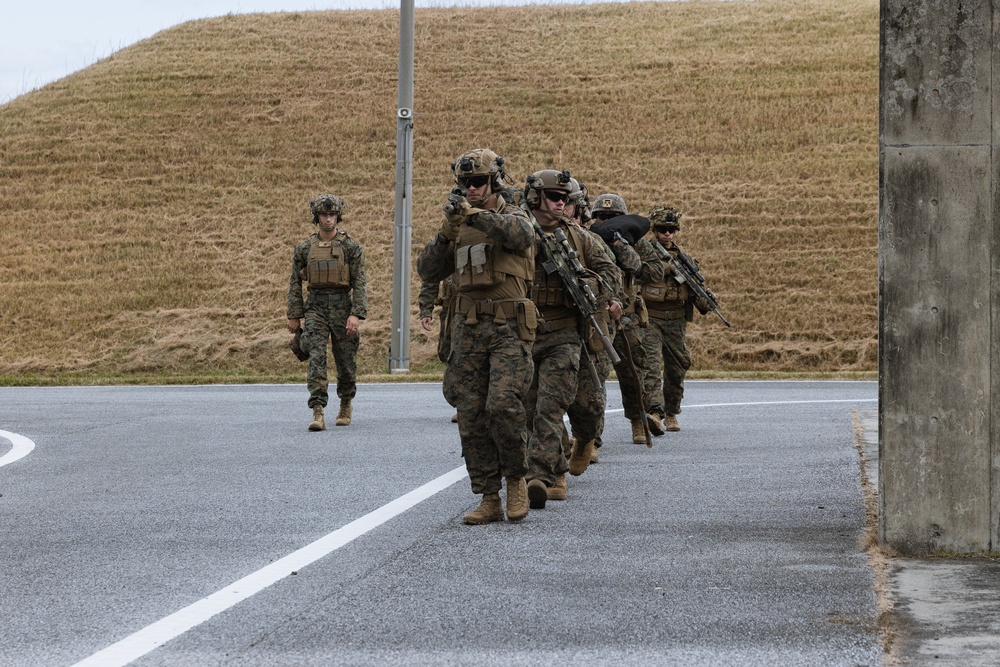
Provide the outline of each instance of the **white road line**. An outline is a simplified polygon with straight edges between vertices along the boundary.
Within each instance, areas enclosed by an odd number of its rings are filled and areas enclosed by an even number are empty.
[[[779,401],[746,402],[732,403],[703,404],[689,405],[682,405],[682,408],[724,407],[747,406],[776,405],[815,404],[842,403],[877,402],[878,398],[870,399],[835,399],[813,400]]]
[[[6,439],[12,443],[12,450],[0,458],[0,467],[10,464],[22,458],[31,452],[34,448],[35,444],[32,440],[20,435],[2,430],[0,430],[0,438]]]
[[[815,404],[842,403],[853,403],[878,402],[878,398],[868,399],[833,399],[815,400],[781,401],[743,402],[731,403],[701,404],[687,405],[689,404],[682,404],[682,409],[713,407],[728,407],[751,406],[774,405]],[[624,408],[610,409],[605,411],[606,414],[619,413],[624,412]]]
[[[225,588],[154,623],[77,663],[73,667],[121,667],[149,653],[174,638],[257,593],[271,585],[347,544],[467,476],[465,465],[449,472],[271,564],[239,580]]]

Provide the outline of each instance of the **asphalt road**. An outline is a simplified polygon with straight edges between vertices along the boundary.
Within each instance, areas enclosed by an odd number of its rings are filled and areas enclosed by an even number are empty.
[[[0,659],[3,665],[572,665],[880,665],[873,576],[859,545],[864,525],[858,455],[853,446],[851,411],[876,406],[875,382],[701,382],[689,382],[679,432],[656,438],[652,449],[632,444],[616,383],[610,383],[607,425],[600,463],[569,483],[569,499],[530,514],[523,523],[465,527],[460,516],[477,504],[464,474],[457,431],[438,384],[360,385],[352,425],[310,434],[304,386],[2,388],[0,392]]]

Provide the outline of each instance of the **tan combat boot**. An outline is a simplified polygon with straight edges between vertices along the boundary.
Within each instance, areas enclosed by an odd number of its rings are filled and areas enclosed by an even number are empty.
[[[632,437],[632,442],[635,444],[646,444],[645,431],[641,419],[631,419]]]
[[[463,523],[471,525],[479,525],[503,520],[504,516],[503,509],[501,505],[499,493],[488,493],[483,495],[481,503],[477,509],[463,516]]]
[[[451,422],[454,423],[458,424],[458,413],[456,412],[451,418]]]
[[[340,408],[335,422],[336,426],[345,426],[351,424],[352,411],[351,400],[342,400],[340,404]]]
[[[506,512],[508,521],[520,521],[527,516],[529,509],[529,504],[527,492],[527,483],[523,477],[514,478],[508,476],[507,483]]]
[[[671,432],[676,432],[681,430],[679,423],[675,415],[666,415],[664,419],[665,430]]]
[[[572,475],[577,476],[581,475],[590,465],[591,457],[594,450],[594,441],[592,440],[584,444],[576,443],[569,461],[569,471]]]
[[[599,450],[600,449],[595,446],[590,460],[591,465],[599,463],[598,462],[599,455],[598,454]]]
[[[556,476],[553,486],[547,488],[547,500],[567,500],[567,484],[565,474]]]
[[[662,436],[665,432],[663,423],[659,415],[654,413],[647,414],[647,423],[652,435],[657,436]]]
[[[320,431],[325,430],[325,422],[323,406],[319,405],[313,406],[313,418],[308,427],[308,431]]]

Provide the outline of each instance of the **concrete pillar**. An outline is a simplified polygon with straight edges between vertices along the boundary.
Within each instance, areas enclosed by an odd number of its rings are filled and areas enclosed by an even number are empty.
[[[879,179],[879,537],[882,544],[910,555],[942,550],[973,553],[1000,549],[998,464],[1000,363],[994,363],[1000,346],[1000,316],[994,324],[993,312],[1000,314],[1000,300],[991,280],[1000,268],[994,217],[1000,158],[993,159],[999,136],[994,115],[995,12],[1000,0],[881,0]]]

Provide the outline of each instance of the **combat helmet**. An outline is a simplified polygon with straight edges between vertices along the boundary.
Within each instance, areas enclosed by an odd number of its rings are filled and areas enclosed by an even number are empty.
[[[568,170],[544,169],[533,173],[527,177],[525,189],[525,201],[530,209],[537,209],[540,204],[542,193],[547,190],[563,191],[567,196],[571,195],[573,190],[572,186],[573,180]]]
[[[588,223],[592,218],[588,191],[585,184],[572,177],[571,182],[576,185],[570,194],[569,203],[575,204],[575,214],[580,218],[582,223]]]
[[[594,201],[592,211],[593,218],[608,218],[620,215],[624,215],[628,214],[627,207],[622,197],[616,194],[610,193],[599,195]]]
[[[342,199],[335,195],[331,194],[322,194],[314,198],[310,203],[310,207],[313,217],[313,223],[318,224],[320,213],[336,213],[342,221],[343,215],[344,203]]]
[[[651,212],[649,216],[650,224],[654,227],[658,225],[668,225],[680,229],[680,223],[681,213],[672,207],[664,206],[656,206]]]
[[[451,165],[455,182],[461,185],[460,179],[486,175],[490,177],[491,188],[493,192],[499,193],[504,187],[504,180],[506,176],[504,165],[504,158],[488,148],[480,148],[468,151],[459,156]]]

